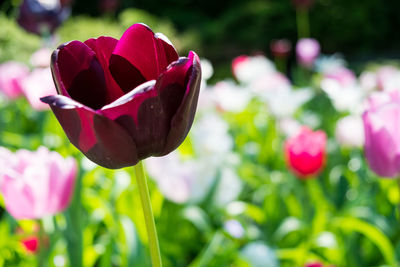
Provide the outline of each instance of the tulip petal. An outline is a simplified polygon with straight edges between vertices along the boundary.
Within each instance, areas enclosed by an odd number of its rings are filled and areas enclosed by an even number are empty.
[[[177,147],[185,138],[191,126],[196,108],[196,103],[199,91],[200,73],[201,73],[199,61],[196,55],[192,52],[188,58],[181,58],[170,65],[165,72],[162,73],[154,84],[154,80],[141,85],[111,104],[102,108],[101,113],[105,116],[117,122],[125,128],[133,138],[136,144],[141,144],[138,147],[138,158],[143,159],[150,156],[161,156],[166,154]],[[167,140],[170,135],[170,143],[167,147]],[[180,109],[180,115],[176,116],[176,112]],[[176,120],[171,123],[175,115]],[[155,155],[154,151],[161,151]],[[173,130],[174,125],[177,129]]]
[[[96,54],[96,56],[101,65],[104,72],[105,80],[107,88],[107,103],[110,103],[117,99],[123,95],[124,95],[124,91],[120,88],[113,78],[109,69],[109,64],[111,55],[118,41],[111,37],[105,37],[103,36],[96,39],[93,38],[85,41],[84,43],[93,50]]]
[[[381,176],[388,177],[394,177],[399,173],[397,162],[398,151],[396,151],[396,143],[391,134],[389,130],[382,125],[379,127],[378,125],[383,123],[382,117],[376,116],[375,112],[366,111],[363,115],[365,135],[365,154],[368,162],[372,170]]]
[[[74,145],[92,161],[104,167],[113,169],[118,168],[135,165],[138,161],[136,153],[136,146],[132,139],[122,127],[113,121],[97,113],[93,110],[73,100],[61,95],[43,97],[42,101],[49,104],[72,144]]]
[[[95,52],[85,44],[78,41],[73,41],[57,47],[59,48],[53,52],[51,63],[51,68],[58,93],[62,95],[70,97],[78,102],[94,109],[97,109],[107,104],[107,88],[104,73],[102,66],[96,56]]]
[[[166,136],[169,130],[169,120],[165,112],[155,89],[155,80],[146,83],[136,88],[126,95],[117,100],[113,103],[104,107],[101,111],[102,114],[118,123],[129,132],[136,144],[140,144],[137,148],[138,159],[142,159],[151,156],[153,151],[161,151],[165,143]]]
[[[197,55],[192,51],[188,55],[189,61],[187,63],[190,67],[186,76],[185,83],[185,92],[182,100],[177,110],[172,119],[170,127],[170,131],[168,135],[166,144],[164,148],[164,154],[168,154],[179,146],[183,142],[187,135],[190,129],[193,122],[198,100],[200,88],[201,78],[201,68],[200,61]]]
[[[152,80],[157,78],[166,68],[169,64],[178,59],[178,55],[175,49],[165,36],[158,34],[154,34],[152,30],[147,26],[143,24],[135,24],[125,31],[125,32],[118,43],[113,53],[112,60],[115,55],[127,60],[133,67],[137,69],[146,80]],[[121,84],[121,77],[111,69],[114,77],[123,89],[126,90]],[[134,87],[129,88],[133,89]]]

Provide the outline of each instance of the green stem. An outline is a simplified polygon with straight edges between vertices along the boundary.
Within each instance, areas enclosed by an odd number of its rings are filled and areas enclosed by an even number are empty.
[[[399,196],[400,198],[400,176],[396,178],[398,191]],[[400,221],[400,201],[397,205],[398,211],[398,217]]]
[[[83,245],[82,228],[81,217],[82,213],[81,198],[82,176],[78,175],[76,182],[73,200],[69,208],[65,212],[65,217],[67,224],[64,234],[65,238],[67,242],[67,249],[69,257],[70,262],[70,266],[79,267],[83,266]]]
[[[297,24],[298,32],[298,37],[299,39],[309,37],[310,31],[309,27],[308,14],[308,10],[305,8],[297,8],[296,11]]]
[[[149,190],[147,184],[146,178],[143,170],[143,166],[141,161],[134,166],[137,181],[137,185],[139,190],[145,221],[147,231],[150,254],[153,266],[154,267],[162,267],[161,257],[157,235],[153,213],[150,200]]]
[[[46,251],[45,236],[45,232],[43,227],[43,223],[39,218],[37,221],[39,227],[38,238],[38,246],[39,250],[37,255],[38,259],[38,267],[42,267],[47,266],[46,259]]]

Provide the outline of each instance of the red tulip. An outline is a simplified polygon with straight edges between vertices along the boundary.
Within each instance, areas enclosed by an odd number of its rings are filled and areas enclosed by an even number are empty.
[[[39,247],[39,241],[38,237],[34,236],[31,236],[26,238],[22,240],[21,241],[21,242],[26,250],[27,252],[32,253],[36,253],[38,251]]]
[[[62,45],[53,52],[51,64],[53,76],[59,95],[44,97],[42,101],[49,104],[67,135],[70,141],[90,159],[101,166],[109,168],[119,168],[134,165],[139,161],[150,156],[162,156],[168,154],[180,145],[187,135],[193,121],[198,99],[201,77],[201,70],[199,58],[193,51],[186,57],[179,57],[175,49],[166,37],[161,34],[155,34],[144,24],[134,24],[123,35],[120,40],[109,37],[100,37],[96,39],[90,39],[84,42],[74,41]]]
[[[303,127],[298,134],[290,138],[286,141],[285,146],[286,161],[288,165],[297,176],[304,179],[316,174],[320,171],[323,166],[325,158],[326,134],[322,131],[316,131],[314,132],[306,127]]]

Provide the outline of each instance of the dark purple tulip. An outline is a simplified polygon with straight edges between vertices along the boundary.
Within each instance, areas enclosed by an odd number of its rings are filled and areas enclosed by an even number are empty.
[[[290,54],[291,48],[292,47],[291,42],[287,39],[279,39],[277,40],[272,40],[270,46],[271,51],[274,56],[274,57],[281,58],[286,58]]]
[[[312,7],[314,3],[314,0],[292,0],[292,4],[296,7],[294,8],[308,9]]]
[[[96,39],[90,39],[84,42],[74,41],[62,45],[53,52],[51,64],[53,76],[59,95],[44,97],[42,101],[49,104],[67,135],[70,141],[90,159],[103,167],[112,168],[119,168],[134,165],[139,161],[150,156],[163,156],[177,148],[187,136],[193,121],[196,109],[201,79],[201,70],[199,58],[193,51],[186,57],[179,57],[175,49],[166,37],[160,34],[155,34],[144,24],[134,24],[123,35],[120,40],[109,37],[100,37]]]
[[[56,28],[61,25],[61,23],[69,17],[70,13],[70,9],[68,5],[64,4],[65,1],[61,2],[58,0],[45,1],[35,0],[24,0],[19,9],[19,14],[17,20],[20,26],[29,32],[40,35],[48,33],[53,33]]]

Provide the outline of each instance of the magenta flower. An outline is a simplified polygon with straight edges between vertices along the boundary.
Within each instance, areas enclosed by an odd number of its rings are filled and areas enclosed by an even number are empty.
[[[314,132],[306,127],[303,127],[298,134],[288,139],[285,143],[285,152],[286,160],[287,164],[296,175],[300,178],[304,179],[315,175],[322,169],[325,162],[326,152],[325,153],[326,141],[327,138],[325,132],[321,131],[316,131]]]
[[[4,148],[0,148],[0,190],[4,198],[6,209],[11,215],[17,219],[29,219],[40,218],[63,211],[69,204],[72,196],[77,172],[77,166],[75,160],[71,158],[64,159],[62,156],[55,152],[50,152],[46,147],[41,147],[36,151],[19,150],[15,154]]]
[[[183,142],[191,127],[196,109],[201,80],[201,70],[199,58],[193,51],[186,57],[179,57],[175,49],[166,37],[161,34],[155,34],[144,24],[134,24],[123,35],[120,40],[109,37],[100,37],[96,39],[90,39],[84,42],[74,41],[62,45],[53,53],[51,65],[53,76],[59,95],[42,98],[42,101],[49,104],[67,135],[70,141],[90,159],[101,166],[109,168],[118,168],[135,165],[138,161],[151,156],[163,156],[174,150]]]
[[[311,67],[318,56],[320,52],[320,46],[317,40],[310,38],[302,38],[297,42],[296,46],[296,50],[297,58],[300,64],[305,67]]]
[[[12,99],[16,98],[22,94],[22,90],[21,83],[24,78],[29,75],[29,68],[22,63],[10,61],[0,65],[0,90],[7,98]]]
[[[370,97],[368,107],[364,113],[363,118],[365,134],[365,154],[370,167],[374,172],[381,176],[388,177],[397,177],[400,173],[400,95],[397,91],[390,94],[386,93],[378,93],[374,94]]]

